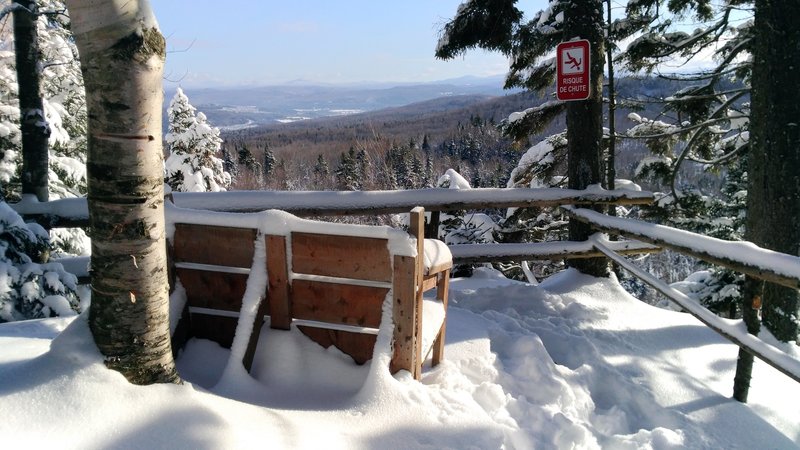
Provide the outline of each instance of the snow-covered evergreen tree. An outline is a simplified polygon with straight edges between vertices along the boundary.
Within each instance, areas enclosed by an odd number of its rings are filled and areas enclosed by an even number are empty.
[[[50,199],[68,198],[85,195],[86,191],[86,116],[85,97],[77,50],[69,26],[69,19],[62,0],[37,0],[37,28],[41,87],[45,117],[50,128],[48,189]],[[19,110],[17,80],[13,53],[10,46],[0,46],[0,186],[0,194],[8,201],[18,201],[22,192],[19,177],[21,167],[21,145],[19,131]],[[51,233],[51,241],[56,251],[75,254],[87,254],[90,242],[82,229],[53,229]],[[10,33],[1,40],[10,44],[14,39]]]
[[[220,152],[222,140],[219,136],[219,129],[210,125],[206,117],[202,112],[196,113],[196,109],[190,104],[187,97],[179,87],[168,108],[169,129],[165,139],[170,153],[165,164],[165,180],[173,190],[184,192],[210,192],[223,191],[230,186],[231,176],[224,169],[222,159],[216,156]]]
[[[352,190],[350,191],[360,190],[362,186],[362,179],[360,176],[359,166],[355,150],[352,146],[347,153],[341,153],[338,165],[335,172],[338,188],[344,190]]]
[[[26,224],[18,214],[5,202],[0,202],[0,323],[11,321],[60,316],[74,315],[79,310],[79,300],[76,293],[77,281],[75,276],[65,272],[60,263],[42,263],[50,249],[47,232],[36,224]]]

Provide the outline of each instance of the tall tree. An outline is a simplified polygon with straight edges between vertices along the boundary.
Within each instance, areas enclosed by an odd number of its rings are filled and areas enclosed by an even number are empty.
[[[87,94],[88,121],[88,197],[92,236],[92,300],[88,322],[96,343],[105,356],[107,366],[122,373],[131,383],[178,382],[179,378],[172,358],[169,326],[168,287],[165,236],[161,131],[162,77],[165,54],[165,43],[148,2],[144,0],[67,0],[79,52]]]
[[[34,194],[40,201],[48,201],[48,142],[50,134],[50,128],[45,118],[43,101],[40,90],[40,72],[38,66],[40,55],[38,48],[38,32],[36,21],[38,8],[35,0],[14,0],[14,31],[17,78],[19,93],[20,126],[23,157],[22,172],[22,194]]]
[[[796,87],[800,65],[800,28],[795,21],[800,15],[800,3],[795,0],[756,0],[753,41],[751,138],[748,173],[749,179],[745,238],[759,245],[777,251],[800,256],[800,170],[800,124],[800,91]],[[766,283],[764,287],[762,318],[765,326],[781,341],[792,342],[798,340],[800,294],[797,290]]]
[[[523,12],[516,7],[517,0],[469,0],[460,6],[456,15],[444,28],[435,55],[443,59],[450,59],[472,48],[478,47],[501,52],[510,57],[511,65],[506,80],[506,87],[520,87],[539,91],[553,84],[556,69],[549,54],[559,42],[575,39],[588,39],[591,46],[591,63],[592,91],[588,100],[566,104],[560,102],[548,102],[541,106],[518,114],[515,120],[508,119],[504,132],[518,140],[540,131],[553,118],[567,109],[568,184],[570,188],[579,189],[601,182],[602,104],[602,81],[604,61],[603,2],[598,0],[551,1],[547,8],[535,14],[531,20],[523,21]],[[593,275],[607,274],[605,259],[596,258],[573,263],[580,270]],[[587,238],[590,231],[589,226],[573,221],[570,225],[570,239],[581,240]]]
[[[603,16],[603,2],[599,0],[572,0],[572,7],[565,10],[564,34],[565,38],[579,38],[588,40],[590,45],[589,87],[590,92],[587,100],[569,102],[566,108],[568,161],[568,188],[573,189],[583,189],[593,184],[600,184],[602,180],[601,170],[603,126],[602,104],[603,100],[602,91],[604,59]],[[585,273],[597,276],[604,276],[608,274],[608,264],[605,258],[570,259],[567,263]],[[575,241],[586,240],[592,232],[591,225],[572,219],[569,224],[569,239]]]

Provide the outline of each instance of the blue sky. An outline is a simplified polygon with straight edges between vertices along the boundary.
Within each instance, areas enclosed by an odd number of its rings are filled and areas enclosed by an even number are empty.
[[[505,73],[508,63],[503,55],[475,50],[454,61],[438,61],[433,56],[439,32],[444,23],[454,15],[461,0],[406,0],[399,2],[376,0],[305,0],[283,1],[246,0],[235,2],[196,0],[151,0],[162,31],[167,39],[168,51],[165,75],[169,84],[176,82],[184,86],[272,84],[301,80],[332,83],[432,81],[469,75],[487,76]],[[546,4],[543,0],[522,2],[538,8]]]

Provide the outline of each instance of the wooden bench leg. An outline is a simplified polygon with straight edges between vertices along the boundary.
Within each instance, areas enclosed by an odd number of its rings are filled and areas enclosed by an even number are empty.
[[[437,366],[444,356],[444,351],[446,328],[446,315],[448,300],[450,271],[449,269],[439,274],[437,286],[437,299],[442,301],[445,312],[445,318],[439,332],[433,345],[432,365]]]
[[[414,369],[417,365],[416,359],[415,313],[414,309],[415,293],[415,257],[394,256],[394,265],[393,286],[392,293],[394,330],[393,335],[393,355],[390,364],[390,372],[394,374],[400,370],[406,370],[414,374]]]

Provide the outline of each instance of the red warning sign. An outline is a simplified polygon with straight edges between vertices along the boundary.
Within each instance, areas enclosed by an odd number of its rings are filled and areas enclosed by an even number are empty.
[[[558,45],[556,50],[557,58],[557,90],[556,88],[557,99],[563,101],[584,100],[588,98],[590,94],[590,45],[588,40],[576,40],[578,41],[563,42]]]

